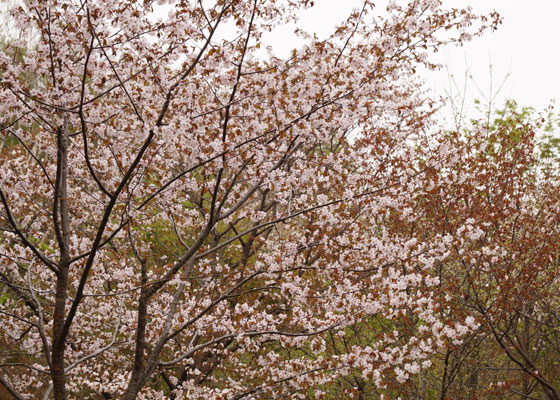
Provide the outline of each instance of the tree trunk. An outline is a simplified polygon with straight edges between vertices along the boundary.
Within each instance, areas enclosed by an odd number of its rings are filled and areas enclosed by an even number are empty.
[[[53,320],[52,361],[51,372],[53,384],[53,391],[55,400],[67,400],[65,381],[64,363],[65,359],[65,345],[67,333],[64,328],[65,320],[65,311],[68,288],[68,278],[70,262],[69,240],[70,234],[69,224],[67,179],[68,175],[68,158],[67,154],[69,138],[67,120],[63,127],[57,130],[57,172],[52,216],[60,250],[60,259],[58,265],[55,304]]]

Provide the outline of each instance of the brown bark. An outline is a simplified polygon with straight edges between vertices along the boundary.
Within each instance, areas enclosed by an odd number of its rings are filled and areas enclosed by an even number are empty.
[[[63,127],[57,130],[57,143],[58,147],[57,158],[57,171],[53,209],[53,219],[60,251],[60,259],[58,267],[53,324],[52,352],[51,357],[52,361],[51,370],[53,385],[54,400],[67,400],[64,366],[65,356],[65,337],[64,330],[66,301],[68,293],[68,275],[70,262],[69,241],[70,234],[69,229],[68,203],[67,199],[68,193],[67,189],[68,163],[67,151],[68,147],[68,127],[66,122]]]

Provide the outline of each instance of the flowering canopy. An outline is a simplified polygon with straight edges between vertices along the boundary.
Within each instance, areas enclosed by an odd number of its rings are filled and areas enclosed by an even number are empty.
[[[444,10],[438,0],[416,0],[402,6],[392,1],[381,18],[372,2],[367,0],[324,41],[299,31],[306,44],[285,60],[266,52],[261,36],[278,25],[294,20],[299,10],[314,5],[308,0],[129,1],[27,0],[15,6],[11,14],[19,29],[35,32],[36,42],[12,41],[0,56],[0,114],[4,144],[0,159],[0,191],[2,226],[0,237],[0,275],[5,292],[0,307],[1,343],[14,351],[2,355],[0,382],[19,399],[35,394],[56,399],[93,397],[227,399],[320,396],[332,381],[353,374],[381,389],[390,382],[403,382],[429,364],[428,356],[446,342],[456,342],[477,324],[470,317],[444,325],[431,292],[439,280],[431,274],[433,265],[449,254],[449,238],[410,229],[417,223],[414,207],[430,187],[425,171],[445,168],[453,151],[444,135],[430,134],[433,109],[414,76],[418,67],[430,65],[428,53],[445,42],[467,40],[482,29],[471,24],[496,24],[465,10]],[[477,236],[476,228],[465,226],[466,235]],[[356,387],[347,386],[346,395],[356,394]]]

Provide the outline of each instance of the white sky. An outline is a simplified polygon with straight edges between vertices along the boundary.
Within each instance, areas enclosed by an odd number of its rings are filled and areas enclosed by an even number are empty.
[[[494,89],[501,84],[509,71],[510,75],[501,91],[496,98],[497,105],[502,104],[506,98],[512,98],[522,105],[531,106],[538,110],[547,107],[552,99],[560,100],[560,22],[560,0],[443,0],[444,4],[460,7],[470,4],[475,11],[485,12],[494,9],[503,17],[503,23],[496,32],[478,38],[461,48],[449,48],[442,55],[459,81],[463,82],[465,71],[468,70],[484,94],[488,96],[490,85],[489,65],[492,64]],[[472,88],[471,98],[477,97],[482,99],[471,81],[466,84]],[[431,86],[440,91],[432,77]]]
[[[444,7],[464,7],[471,5],[476,13],[486,13],[495,9],[503,18],[503,23],[496,32],[487,34],[459,48],[450,47],[439,52],[438,61],[448,65],[462,91],[467,69],[474,82],[467,78],[467,104],[472,106],[474,98],[482,99],[490,97],[490,64],[492,64],[493,93],[510,73],[502,89],[494,99],[494,104],[499,108],[507,98],[512,98],[522,105],[532,106],[538,110],[546,107],[555,97],[560,103],[560,0],[443,0]],[[321,37],[325,37],[335,24],[348,14],[352,8],[360,5],[360,0],[316,0],[316,6],[311,10],[301,14],[300,21],[304,26]],[[291,38],[293,32],[289,27],[274,33],[269,39],[278,54],[288,54],[290,49],[297,46],[297,42]],[[437,96],[445,94],[449,87],[448,72],[441,71],[426,76],[427,85],[434,90]],[[381,11],[386,1],[380,0],[376,3]]]

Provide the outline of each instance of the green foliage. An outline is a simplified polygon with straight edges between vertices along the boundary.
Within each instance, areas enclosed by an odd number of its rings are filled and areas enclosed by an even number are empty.
[[[2,305],[6,303],[11,297],[8,293],[4,293],[0,295],[0,305]]]
[[[540,157],[545,160],[552,161],[558,161],[560,157],[560,115],[555,113],[550,109],[545,117],[543,117],[543,134],[539,144]]]

